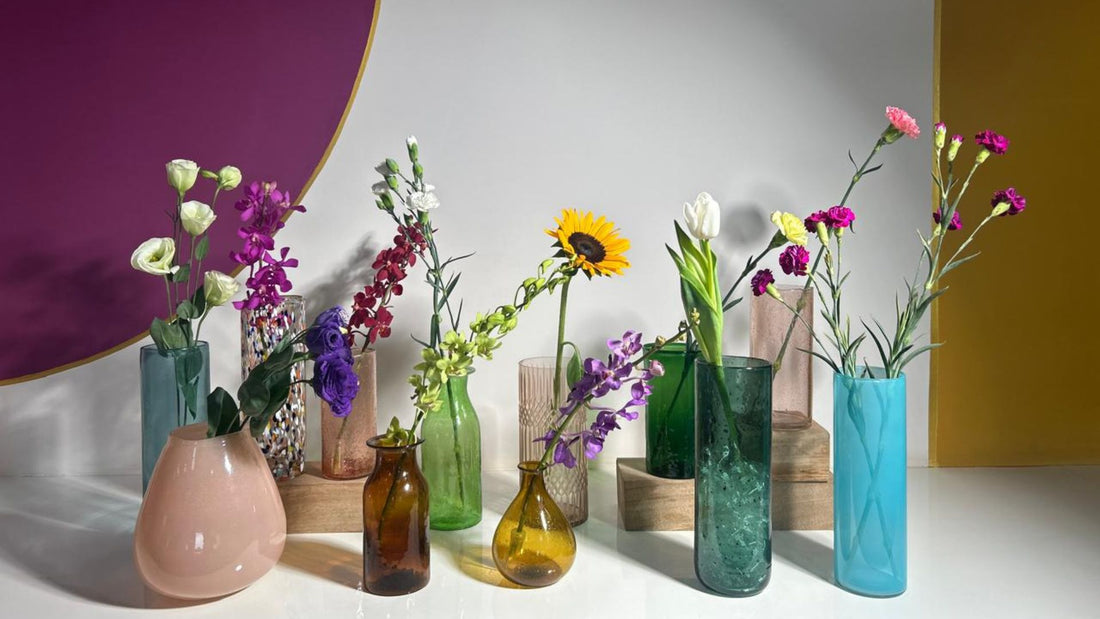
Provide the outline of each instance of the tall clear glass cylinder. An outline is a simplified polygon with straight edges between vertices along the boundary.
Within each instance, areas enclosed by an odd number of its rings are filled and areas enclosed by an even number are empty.
[[[858,378],[834,374],[834,564],[836,581],[842,588],[867,596],[882,597],[900,595],[907,587],[906,421],[906,380],[904,374],[896,378]],[[882,368],[872,368],[872,376],[885,376]]]
[[[205,423],[207,419],[207,397],[210,391],[209,364],[209,343],[200,341],[193,347],[162,352],[154,345],[143,346],[140,350],[142,449],[142,468],[143,492],[147,488],[156,463],[173,430],[193,423]]]
[[[560,416],[554,404],[564,402],[568,392],[568,383],[565,373],[569,358],[563,359],[557,398],[554,397],[555,357],[536,357],[522,360],[519,364],[519,451],[520,461],[540,461],[546,444],[534,440],[544,437]],[[572,469],[562,466],[554,466],[547,470],[544,476],[548,492],[573,527],[583,523],[588,519],[588,487],[587,462],[579,441],[571,447],[578,464]],[[576,415],[565,431],[570,433],[582,431],[587,423],[583,415]]]
[[[813,288],[806,289],[802,286],[780,285],[778,289],[785,302],[792,307],[799,308],[801,318],[795,323],[792,335],[778,369],[774,371],[772,402],[772,426],[778,430],[794,430],[808,428],[812,423],[812,356],[804,351],[813,350],[813,337],[804,324],[813,324],[814,314]],[[787,333],[795,316],[782,304],[767,294],[752,297],[750,309],[750,356],[767,360],[774,363],[778,356]]]
[[[292,386],[286,404],[276,412],[258,441],[275,479],[292,478],[304,471],[306,458],[306,386],[302,383],[292,384],[305,378],[305,362],[299,362],[292,367],[291,374]],[[306,328],[306,304],[303,296],[287,295],[277,306],[264,306],[254,309],[241,310],[242,377],[247,377],[250,370],[263,361],[284,337],[292,337]]]
[[[695,567],[698,578],[707,587],[721,594],[738,597],[754,595],[762,591],[770,579],[771,565],[770,469],[771,455],[771,364],[761,358],[723,357],[721,366],[711,364],[700,358],[696,364],[696,476],[695,511]]]

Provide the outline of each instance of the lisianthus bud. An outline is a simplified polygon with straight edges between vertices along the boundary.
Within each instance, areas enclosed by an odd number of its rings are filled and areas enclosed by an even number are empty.
[[[217,174],[217,178],[220,189],[226,191],[232,190],[238,186],[242,179],[242,172],[236,167],[227,165],[222,167]]]
[[[166,164],[167,177],[169,185],[176,189],[181,195],[192,187],[196,181],[199,171],[198,165],[193,161],[182,159],[175,159]]]
[[[216,216],[210,206],[204,203],[193,200],[182,204],[180,208],[180,217],[182,225],[189,234],[196,237],[204,233],[216,218]]]
[[[946,131],[946,125],[942,122],[937,122],[934,127],[934,143],[937,151],[941,150],[945,145]]]
[[[142,243],[133,253],[131,259],[132,268],[154,275],[168,275],[179,269],[172,265],[175,253],[175,244],[173,239],[169,237],[152,238]]]
[[[406,140],[408,152],[410,159],[414,163],[418,161],[418,143],[416,137],[411,134]]]
[[[237,280],[221,272],[212,270],[205,273],[204,282],[204,295],[206,303],[208,307],[214,307],[223,305],[229,301],[240,289],[240,285]]]
[[[964,139],[962,135],[956,134],[952,136],[948,149],[947,160],[950,162],[954,160]]]

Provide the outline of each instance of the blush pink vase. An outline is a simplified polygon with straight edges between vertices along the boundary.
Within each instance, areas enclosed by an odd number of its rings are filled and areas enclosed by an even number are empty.
[[[224,596],[247,587],[267,573],[279,561],[286,539],[286,516],[277,487],[261,451],[246,429],[229,435],[206,439],[207,424],[186,425],[173,431],[156,464],[137,519],[134,534],[134,561],[143,581],[155,592],[178,599],[206,599]]]

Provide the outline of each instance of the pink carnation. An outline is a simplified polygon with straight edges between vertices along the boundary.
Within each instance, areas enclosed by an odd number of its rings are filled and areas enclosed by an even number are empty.
[[[1009,145],[1009,139],[991,130],[985,130],[975,136],[975,142],[993,154],[998,155],[1002,155],[1006,152]]]
[[[917,138],[920,134],[920,129],[916,121],[904,110],[900,108],[891,106],[887,106],[885,115],[893,127],[910,138]]]
[[[804,221],[805,226],[808,232],[812,234],[817,234],[817,223],[822,222],[827,224],[828,220],[828,215],[823,209],[808,216]]]
[[[828,209],[826,216],[826,223],[832,228],[837,229],[849,227],[851,223],[855,221],[855,213],[850,209],[843,206],[835,206]]]

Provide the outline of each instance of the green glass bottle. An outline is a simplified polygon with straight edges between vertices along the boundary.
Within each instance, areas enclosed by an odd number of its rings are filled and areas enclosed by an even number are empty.
[[[425,415],[422,428],[422,470],[428,482],[430,497],[430,527],[437,530],[456,530],[469,528],[480,522],[482,514],[481,487],[481,440],[479,420],[467,393],[467,376],[451,376],[441,390],[442,407]]]
[[[665,374],[650,381],[652,389],[646,408],[646,469],[652,475],[673,479],[690,479],[694,477],[695,405],[695,362],[698,352],[687,350],[684,344],[675,343],[666,345],[653,356],[665,367]],[[652,343],[646,346],[647,354],[652,348]]]

